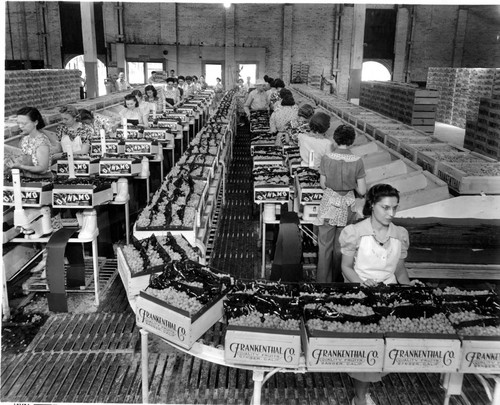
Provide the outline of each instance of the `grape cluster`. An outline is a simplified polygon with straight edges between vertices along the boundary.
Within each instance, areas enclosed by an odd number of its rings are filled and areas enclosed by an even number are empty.
[[[171,287],[166,288],[161,290],[149,288],[147,289],[147,293],[175,307],[186,311],[190,313],[190,314],[194,314],[200,310],[203,306],[197,299],[193,297],[189,297],[185,292],[179,291]]]
[[[456,287],[445,287],[444,290],[438,288],[434,290],[434,294],[438,296],[445,295],[464,295],[468,296],[487,295],[490,293],[488,290],[463,290]]]
[[[381,319],[379,323],[382,331],[385,332],[410,333],[425,333],[444,334],[455,333],[454,329],[450,322],[443,313],[439,313],[431,317],[422,317],[413,319],[407,318],[399,318],[393,315],[390,315]]]
[[[146,254],[147,254],[149,262],[151,266],[158,266],[163,265],[165,264],[162,258],[157,250],[150,244],[149,244],[147,248]]]
[[[229,319],[229,325],[255,327],[268,328],[284,330],[298,330],[300,325],[298,320],[292,319],[284,320],[279,317],[280,316],[267,314],[265,315],[257,311],[253,311],[248,314],[233,318]]]
[[[500,326],[471,326],[473,327],[468,327],[462,328],[458,330],[458,334],[464,336],[500,336]]]
[[[472,311],[461,311],[459,312],[451,313],[448,317],[451,322],[455,324],[457,324],[463,322],[481,319],[484,319],[485,317],[476,313]]]
[[[381,332],[380,326],[375,323],[365,324],[358,322],[354,322],[346,321],[348,322],[329,321],[318,319],[312,319],[307,321],[307,325],[310,330],[316,330],[337,332],[344,333],[377,333]]]
[[[330,303],[326,303],[325,307],[335,311],[342,314],[350,315],[354,316],[363,317],[369,316],[374,314],[373,308],[357,303],[349,306]],[[304,308],[314,308],[314,305],[309,304]]]
[[[135,274],[144,270],[144,261],[140,254],[139,250],[138,250],[132,245],[125,245],[122,249],[127,263],[129,267],[132,274]]]

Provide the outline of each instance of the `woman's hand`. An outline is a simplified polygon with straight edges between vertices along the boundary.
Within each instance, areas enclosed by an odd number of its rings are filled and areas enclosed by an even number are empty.
[[[362,285],[368,287],[374,287],[378,285],[380,283],[372,279],[367,279],[361,282]]]
[[[425,284],[419,280],[415,279],[413,280],[412,280],[406,285],[413,286],[425,286]]]

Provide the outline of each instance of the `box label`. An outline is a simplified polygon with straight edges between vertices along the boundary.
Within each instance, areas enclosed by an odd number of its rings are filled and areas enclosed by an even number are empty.
[[[110,143],[106,142],[106,153],[109,154],[118,154],[118,143]],[[91,144],[91,154],[94,155],[99,155],[101,154],[102,146],[99,142],[95,144]]]
[[[53,192],[53,205],[56,206],[93,206],[93,192],[84,192],[76,190],[77,191],[63,191]]]
[[[159,121],[158,122],[158,127],[163,128],[167,128],[171,130],[176,130],[178,125],[179,124],[175,121],[165,121],[161,120]]]
[[[27,204],[36,205],[40,204],[41,197],[41,193],[39,191],[31,190],[21,190],[22,202],[23,204]],[[6,204],[14,204],[14,191],[11,189],[5,189],[4,187],[3,194],[3,202]]]
[[[384,371],[402,371],[415,372],[430,371],[428,372],[457,371],[460,360],[460,340],[441,339],[386,338],[386,346],[384,362]]]
[[[230,363],[241,364],[252,364],[291,367],[297,367],[300,355],[300,335],[270,334],[264,333],[232,330],[226,332],[225,349],[225,360]]]
[[[383,339],[357,339],[349,339],[333,337],[327,337],[323,338],[309,338],[306,360],[308,368],[312,370],[325,370],[352,371],[369,371],[378,372],[382,370],[384,357],[384,343]]]
[[[128,154],[151,154],[151,143],[143,143],[145,142],[137,143],[132,143],[126,142],[125,145],[125,153]]]
[[[137,304],[137,325],[140,326],[148,327],[163,337],[170,341],[181,344],[187,341],[188,339],[185,322],[181,323],[179,318],[181,315],[176,314],[172,311],[164,309],[157,305],[149,302],[139,297]]]
[[[108,175],[113,174],[132,174],[132,165],[129,163],[106,163],[100,162],[100,174],[104,174]]]
[[[498,340],[494,341],[472,341],[464,340],[463,345],[460,372],[467,373],[500,373],[500,343]]]
[[[147,139],[148,138],[155,140],[165,140],[167,137],[167,131],[163,130],[156,130],[158,131],[152,130],[146,130],[144,131],[144,135]]]
[[[75,175],[89,175],[90,173],[90,165],[86,162],[74,162],[74,167]],[[69,166],[68,162],[57,162],[57,174],[62,175],[69,175]]]
[[[306,192],[302,191],[301,194],[301,201],[304,202],[319,202],[322,200],[323,194],[324,193],[314,192]]]
[[[289,199],[289,191],[283,191],[263,190],[255,190],[255,201],[288,201]]]

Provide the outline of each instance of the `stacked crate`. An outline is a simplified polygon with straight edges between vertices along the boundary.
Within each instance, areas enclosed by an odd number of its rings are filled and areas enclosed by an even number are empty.
[[[477,121],[475,124],[474,140],[472,149],[482,154],[496,159],[500,159],[500,99],[486,98],[481,98],[478,113]]]
[[[45,109],[72,103],[80,99],[80,78],[81,74],[79,70],[55,69],[43,69],[37,70],[5,71],[5,99],[4,108],[5,116],[13,115],[19,109],[26,106],[31,106],[41,109]]]
[[[438,92],[434,90],[421,89],[412,85],[402,83],[386,82],[362,82],[361,86],[360,105],[402,122],[422,131],[428,133],[433,133],[435,124],[436,110],[438,98]]]
[[[495,83],[495,75],[496,69],[492,68],[429,68],[427,79],[427,88],[434,89],[439,91],[439,99],[436,117],[437,121],[463,128],[467,128],[467,121],[475,121],[477,117],[480,97],[491,97],[495,87],[500,87],[500,85]]]
[[[300,63],[296,64],[292,64],[291,73],[291,81],[296,84],[296,79],[299,77],[302,83],[307,83],[309,74],[309,65],[307,64]]]

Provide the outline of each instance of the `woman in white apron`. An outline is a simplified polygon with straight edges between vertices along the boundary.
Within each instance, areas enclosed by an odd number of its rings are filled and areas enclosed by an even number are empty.
[[[363,214],[368,217],[364,220],[355,224],[346,226],[340,236],[340,242],[342,257],[342,272],[346,282],[359,283],[369,287],[373,287],[380,283],[388,284],[395,283],[410,285],[418,284],[418,280],[410,281],[404,263],[409,245],[408,231],[404,228],[391,224],[399,203],[399,191],[387,184],[378,184],[371,187],[367,194]],[[368,393],[369,383],[380,381],[384,373],[350,373],[354,383],[355,395],[352,401],[352,405],[370,405],[375,404]]]

